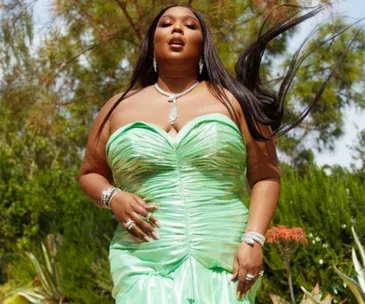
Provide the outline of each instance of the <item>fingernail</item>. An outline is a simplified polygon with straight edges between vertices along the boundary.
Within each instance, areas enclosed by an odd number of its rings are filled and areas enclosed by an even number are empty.
[[[144,239],[149,242],[152,240],[146,235],[145,234]]]
[[[159,223],[161,222],[156,221],[155,224],[159,227],[161,228],[163,226]]]
[[[152,232],[153,237],[156,239],[160,239],[160,238],[156,232]]]
[[[233,275],[229,275],[228,278],[228,282],[231,283],[231,280]]]

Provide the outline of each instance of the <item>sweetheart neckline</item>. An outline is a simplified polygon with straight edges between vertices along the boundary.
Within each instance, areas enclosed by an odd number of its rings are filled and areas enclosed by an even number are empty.
[[[176,134],[174,138],[169,135],[169,133],[159,126],[155,124],[147,122],[141,120],[137,120],[126,124],[118,128],[110,134],[109,138],[107,139],[105,147],[106,151],[108,150],[110,144],[112,139],[121,133],[127,128],[132,126],[136,124],[142,124],[153,128],[160,134],[173,146],[177,146],[181,140],[181,139],[191,125],[191,128],[196,125],[199,121],[203,121],[211,117],[211,118],[215,116],[216,118],[220,117],[220,119],[224,120],[238,132],[241,136],[242,140],[243,140],[242,134],[240,130],[233,120],[226,115],[221,113],[217,113],[209,113],[197,116],[188,121]]]

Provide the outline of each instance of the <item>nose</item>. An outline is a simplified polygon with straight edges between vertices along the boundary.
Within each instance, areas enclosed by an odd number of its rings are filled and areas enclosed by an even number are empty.
[[[177,33],[183,34],[183,30],[181,25],[180,22],[175,22],[172,29],[172,34]]]

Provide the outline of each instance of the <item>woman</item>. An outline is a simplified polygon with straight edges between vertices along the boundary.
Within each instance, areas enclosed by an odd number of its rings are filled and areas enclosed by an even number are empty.
[[[283,22],[265,34],[242,55],[236,66],[237,79],[230,78],[221,63],[211,35],[199,13],[190,7],[178,5],[166,8],[158,14],[148,31],[128,90],[111,98],[100,111],[90,130],[86,152],[80,173],[80,183],[83,190],[98,207],[111,209],[119,223],[110,246],[110,265],[114,286],[112,294],[117,303],[254,303],[262,273],[264,235],[274,212],[280,193],[280,173],[272,134],[288,131],[280,127],[284,94],[277,95],[261,86],[258,74],[262,52],[270,40],[288,28],[318,13],[319,8],[297,19]],[[246,176],[251,190],[249,211],[240,199],[240,192],[244,186]],[[130,91],[138,81],[141,89]],[[306,115],[302,115],[289,128],[300,122]],[[288,84],[291,78],[285,79]]]

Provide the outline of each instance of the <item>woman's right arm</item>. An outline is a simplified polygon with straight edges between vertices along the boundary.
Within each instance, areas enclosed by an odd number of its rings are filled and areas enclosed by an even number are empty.
[[[104,207],[101,201],[102,191],[112,186],[113,180],[112,173],[106,161],[105,146],[109,136],[109,120],[106,122],[98,142],[96,136],[102,122],[113,105],[122,94],[117,94],[107,101],[95,119],[89,131],[87,145],[84,158],[79,173],[79,180],[81,188],[83,191],[97,207],[102,208]]]
[[[79,173],[79,182],[82,190],[98,208],[105,208],[101,201],[103,191],[111,187],[113,182],[113,175],[107,163],[105,149],[106,143],[109,137],[109,120],[106,122],[98,142],[96,136],[102,122],[111,108],[122,94],[117,94],[107,101],[95,119],[90,129],[88,136],[87,145],[84,158]],[[140,215],[145,216],[157,206],[153,205],[148,205],[145,201],[135,194],[123,191],[120,191],[111,201],[110,206],[114,214],[121,224],[126,228],[125,223],[131,220],[135,221],[135,225],[128,232],[142,240],[149,240],[148,235],[152,235],[155,239],[157,234],[149,223],[143,220]],[[156,219],[152,216],[149,222],[159,225]]]

